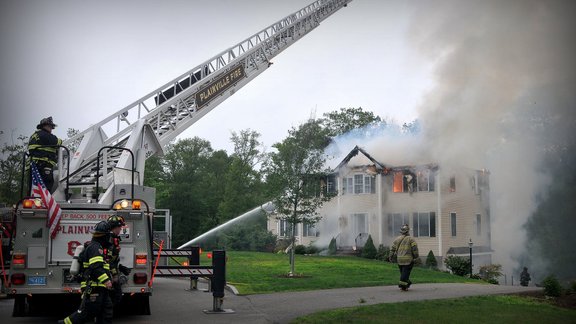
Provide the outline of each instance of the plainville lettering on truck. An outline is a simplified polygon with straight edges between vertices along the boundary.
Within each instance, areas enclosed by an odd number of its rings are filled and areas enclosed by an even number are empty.
[[[245,71],[243,65],[238,65],[219,78],[214,80],[205,87],[195,94],[195,101],[198,108],[202,107],[215,97],[222,93],[226,90],[231,87],[238,82],[238,81],[246,76]]]
[[[58,228],[58,234],[90,234],[91,229],[95,226],[89,225],[60,225]]]

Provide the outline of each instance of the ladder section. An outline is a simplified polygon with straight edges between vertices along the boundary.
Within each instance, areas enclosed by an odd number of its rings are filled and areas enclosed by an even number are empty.
[[[174,79],[73,137],[65,141],[64,146],[80,142],[78,149],[72,153],[72,161],[69,166],[65,165],[59,166],[61,171],[70,168],[70,184],[89,185],[94,183],[97,175],[97,153],[100,147],[107,146],[124,147],[131,135],[137,132],[136,128],[143,124],[149,124],[161,147],[165,147],[173,139],[211,110],[269,67],[271,59],[315,28],[325,19],[341,8],[347,5],[352,0],[319,0],[287,16],[237,44],[229,48]],[[126,165],[119,165],[119,161],[126,153],[110,149],[105,159],[101,159],[99,169],[107,173],[117,167],[126,169]],[[66,179],[62,178],[61,183]]]

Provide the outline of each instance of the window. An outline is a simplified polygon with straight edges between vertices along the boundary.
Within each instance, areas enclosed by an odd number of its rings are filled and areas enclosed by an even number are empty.
[[[360,175],[354,175],[354,193],[356,194],[363,193],[363,175],[359,174]]]
[[[394,213],[392,214],[388,214],[388,235],[391,236],[399,235],[400,231],[400,228],[405,224],[409,224],[409,217],[407,213],[402,214],[400,213]]]
[[[457,234],[456,219],[456,213],[450,213],[451,223],[451,233],[454,238]]]
[[[353,176],[355,177],[343,178],[343,194],[362,194],[375,193],[375,179],[374,177],[361,174],[357,174]]]
[[[343,178],[343,194],[352,194],[353,192],[353,185],[352,178]]]
[[[319,233],[318,232],[315,227],[315,224],[303,224],[303,236],[312,237],[318,236]]]
[[[456,190],[456,183],[455,176],[451,176],[450,179],[450,192],[455,192]]]
[[[337,191],[337,179],[335,175],[331,175],[327,176],[327,186],[326,191],[327,189],[327,193],[336,193]]]
[[[434,191],[435,180],[434,179],[434,173],[429,170],[423,170],[418,172],[417,173],[417,177],[418,191]]]
[[[279,236],[284,237],[288,237],[292,235],[292,227],[290,223],[286,220],[279,220]],[[298,235],[298,227],[296,227],[295,235]]]
[[[417,183],[417,178],[415,174],[408,170],[404,170],[402,171],[398,171],[394,172],[393,187],[393,192],[414,192],[418,190]]]
[[[403,173],[399,171],[395,172],[394,171],[393,188],[393,192],[403,192]]]
[[[476,214],[476,233],[477,235],[481,235],[481,214]]]
[[[414,237],[435,237],[435,212],[413,213],[413,233]]]

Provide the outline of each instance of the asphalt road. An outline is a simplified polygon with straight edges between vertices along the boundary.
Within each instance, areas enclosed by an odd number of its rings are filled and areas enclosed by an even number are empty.
[[[189,281],[176,279],[156,278],[154,286],[154,292],[151,298],[151,316],[124,316],[114,319],[114,323],[248,323],[252,324],[263,323],[286,323],[295,318],[322,310],[373,304],[433,299],[454,298],[468,296],[506,294],[538,290],[542,288],[531,287],[469,284],[414,284],[409,291],[403,292],[394,286],[335,289],[242,296],[235,295],[227,290],[222,309],[233,311],[229,313],[206,314],[205,310],[211,311],[213,307],[212,294],[201,290],[207,288],[205,284],[199,283],[199,290],[188,291]],[[45,323],[56,322],[57,317],[38,317],[16,318],[11,317],[13,300],[0,298],[0,323]]]

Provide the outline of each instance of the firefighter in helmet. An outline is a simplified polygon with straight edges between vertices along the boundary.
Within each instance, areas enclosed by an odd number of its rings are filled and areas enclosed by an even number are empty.
[[[408,224],[404,224],[400,230],[400,235],[394,241],[390,251],[391,259],[396,258],[400,273],[399,287],[402,291],[406,291],[411,285],[410,276],[415,260],[419,258],[418,246],[416,242],[409,234],[410,229]]]
[[[110,227],[111,233],[110,241],[111,245],[108,254],[110,261],[110,270],[112,275],[113,289],[111,293],[111,297],[114,305],[116,305],[121,301],[122,295],[122,285],[127,282],[127,276],[130,274],[131,270],[123,265],[120,264],[120,242],[121,240],[120,235],[122,228],[126,225],[124,219],[120,216],[114,215],[109,217],[107,221]]]
[[[57,125],[53,122],[52,117],[48,117],[42,119],[36,127],[37,129],[31,136],[28,145],[28,149],[31,161],[35,163],[42,179],[48,190],[52,193],[54,183],[53,170],[57,163],[57,157],[58,147],[55,146],[62,144],[62,140],[53,135],[52,131]]]
[[[102,221],[96,224],[92,232],[92,240],[88,242],[84,250],[79,256],[79,260],[83,266],[81,287],[83,292],[81,303],[79,309],[69,316],[58,322],[67,324],[92,322],[96,316],[97,323],[111,323],[113,312],[113,305],[110,297],[109,290],[112,289],[112,276],[110,272],[110,266],[106,257],[107,251],[110,247],[110,227],[107,221]]]

